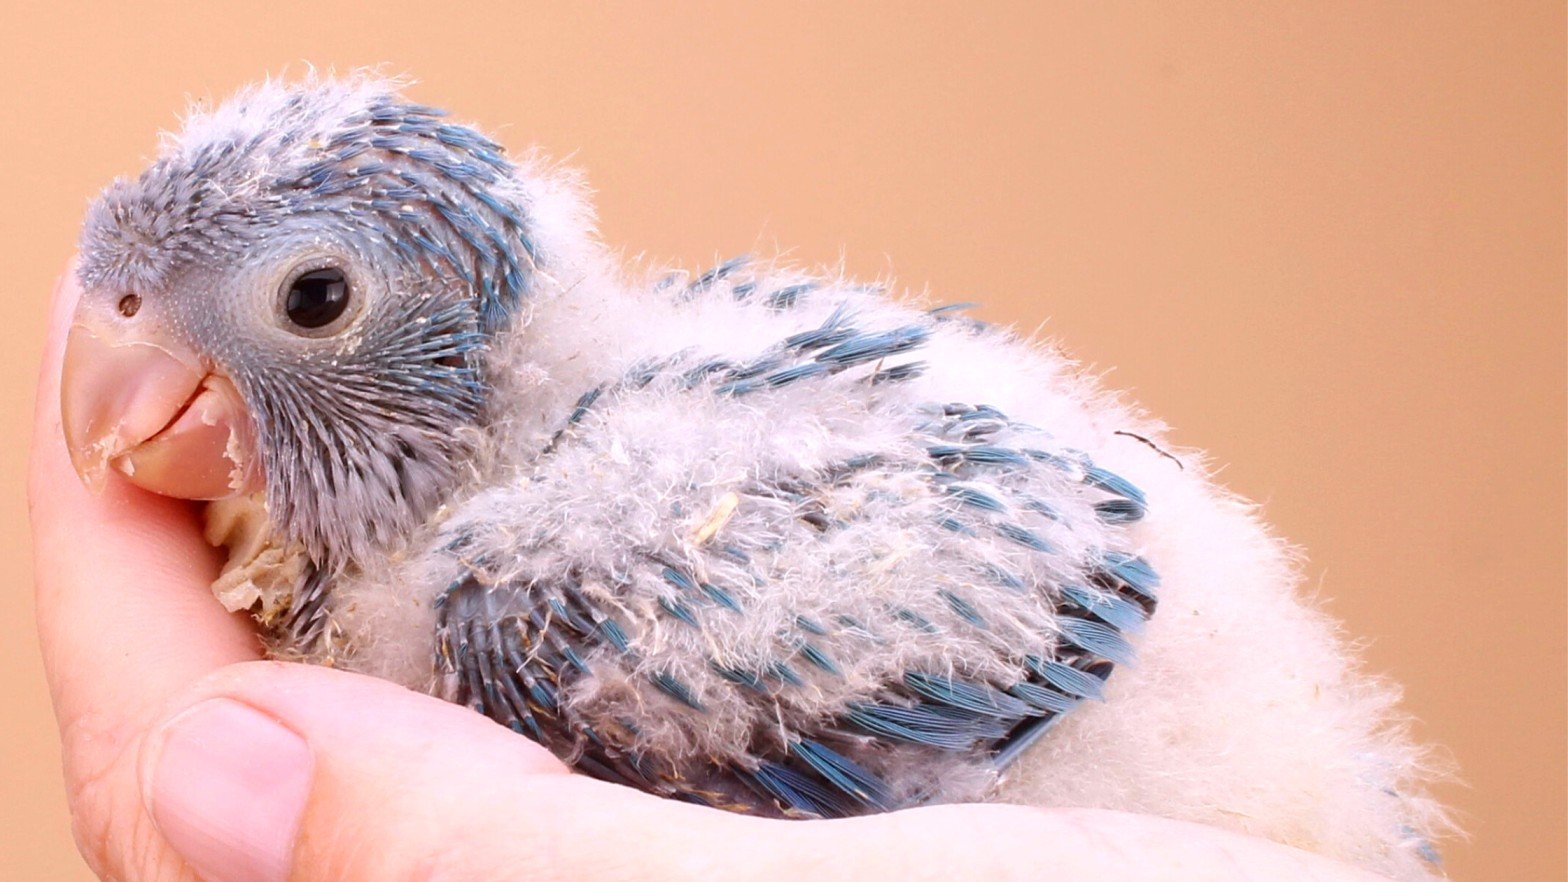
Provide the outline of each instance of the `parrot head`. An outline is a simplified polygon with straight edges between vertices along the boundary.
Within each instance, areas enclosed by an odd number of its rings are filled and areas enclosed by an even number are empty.
[[[541,264],[530,235],[529,196],[500,147],[471,129],[444,121],[439,111],[405,101],[385,81],[354,79],[260,86],[191,121],[141,176],[114,182],[90,208],[82,233],[78,273],[83,291],[67,339],[62,381],[62,425],[75,467],[89,486],[100,485],[111,468],[145,490],[200,501],[263,493],[274,525],[319,557],[348,557],[404,534],[430,512],[467,460],[488,399],[483,352],[508,327]]]

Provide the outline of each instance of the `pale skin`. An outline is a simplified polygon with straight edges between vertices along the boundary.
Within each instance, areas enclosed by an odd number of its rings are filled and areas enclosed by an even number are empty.
[[[466,709],[350,672],[264,660],[248,619],[225,612],[207,590],[221,559],[201,538],[196,505],[146,493],[114,478],[100,496],[87,492],[71,468],[60,430],[58,380],[62,342],[78,292],[69,271],[57,289],[39,388],[30,478],[40,637],[64,751],[65,777],[77,842],[90,867],[102,877],[133,882],[204,879],[214,882],[400,882],[404,880],[845,880],[1191,880],[1372,880],[1379,877],[1273,842],[1188,823],[1117,812],[990,805],[941,806],[840,821],[766,821],[668,801],[573,774],[542,748]]]

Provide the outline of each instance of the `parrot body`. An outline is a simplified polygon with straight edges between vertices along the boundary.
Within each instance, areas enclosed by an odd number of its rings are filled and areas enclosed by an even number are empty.
[[[1331,622],[1300,599],[1297,565],[1249,507],[1213,484],[1197,455],[1168,452],[1161,429],[1058,354],[946,307],[922,308],[834,275],[813,276],[769,261],[730,260],[700,275],[624,269],[598,242],[574,177],[533,158],[514,164],[490,140],[398,97],[391,83],[354,78],[264,85],[192,120],[146,175],[114,186],[90,213],[83,246],[84,336],[119,347],[128,322],[156,327],[157,347],[203,375],[187,409],[224,428],[219,469],[186,496],[209,499],[209,537],[231,549],[218,596],[259,616],[274,654],[357,669],[467,704],[545,746],[583,772],[674,798],[767,816],[834,817],[936,802],[990,800],[1148,812],[1260,834],[1405,878],[1428,876],[1427,838],[1444,820],[1422,790],[1423,758],[1398,723],[1394,688],[1362,673]],[[95,441],[106,462],[153,490],[191,486],[160,450],[187,436],[171,426]]]

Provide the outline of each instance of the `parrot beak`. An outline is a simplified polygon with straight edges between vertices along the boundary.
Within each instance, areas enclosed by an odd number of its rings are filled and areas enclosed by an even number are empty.
[[[110,466],[121,472],[136,486],[162,495],[195,500],[216,500],[254,491],[258,483],[252,432],[245,405],[231,382],[207,369],[192,352],[141,328],[119,328],[80,316],[68,333],[62,373],[61,401],[63,429],[73,466],[89,489],[102,490]]]

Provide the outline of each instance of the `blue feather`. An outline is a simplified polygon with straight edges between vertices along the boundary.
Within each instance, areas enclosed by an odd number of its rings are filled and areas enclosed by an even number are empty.
[[[1056,689],[1070,696],[1096,700],[1103,700],[1104,681],[1099,677],[1059,661],[1043,659],[1039,656],[1028,656],[1025,661],[1032,671]]]
[[[1137,593],[1151,600],[1157,599],[1154,590],[1160,583],[1159,576],[1143,558],[1119,553],[1107,553],[1103,559],[1104,572],[1120,581]]]
[[[1100,502],[1095,505],[1096,514],[1104,522],[1114,524],[1123,524],[1135,522],[1144,517],[1146,511],[1143,505],[1131,499],[1113,499]]]
[[[624,653],[629,650],[630,642],[623,628],[613,620],[606,619],[599,623],[599,629],[605,637],[618,651]]]
[[[1073,645],[1117,664],[1129,664],[1133,660],[1134,652],[1132,647],[1123,636],[1114,629],[1101,623],[1069,616],[1059,619],[1059,625],[1065,639]]]
[[[705,582],[700,586],[703,593],[720,605],[736,613],[743,612],[743,608],[733,595],[713,584]]]
[[[828,673],[838,676],[842,676],[842,672],[830,656],[819,647],[809,642],[803,642],[799,647],[799,652],[808,662]]]
[[[696,586],[695,582],[687,575],[671,567],[665,567],[662,572],[663,578],[672,585],[680,589],[687,591],[695,590]]]
[[[927,330],[918,326],[907,326],[884,332],[858,335],[818,353],[817,360],[847,366],[869,362],[918,347],[924,343],[929,335]]]
[[[991,512],[1003,512],[1007,509],[1005,503],[988,489],[978,485],[966,483],[951,483],[944,488],[946,492],[966,504]]]
[[[768,298],[768,305],[774,309],[787,309],[793,306],[801,294],[806,293],[818,287],[818,282],[805,282],[784,287],[770,294]]]
[[[987,627],[987,623],[972,604],[948,589],[942,589],[939,593],[953,611],[966,621],[977,627],[983,628]]]
[[[1064,713],[1072,709],[1080,700],[1057,691],[1028,682],[1020,682],[1010,687],[1009,692],[1016,697],[1041,710],[1056,714]]]
[[[683,682],[668,672],[656,672],[649,674],[649,680],[663,692],[685,705],[697,711],[704,712],[705,708],[695,697],[688,686]]]
[[[764,682],[760,675],[740,669],[722,665],[716,661],[710,661],[710,666],[719,676],[728,681],[745,687],[759,693],[766,694],[767,690]]]
[[[1027,704],[988,685],[967,682],[943,676],[908,671],[903,678],[905,685],[918,694],[938,703],[982,715],[1015,719],[1030,715],[1030,710]]]
[[[842,817],[852,813],[851,806],[839,795],[801,773],[780,764],[767,760],[759,762],[756,769],[742,772],[744,778],[753,782],[762,790],[792,810],[827,817]]]
[[[658,605],[676,619],[692,627],[699,627],[698,621],[691,609],[685,604],[676,599],[660,596],[657,600]]]
[[[984,741],[1003,737],[1008,731],[1007,723],[994,716],[974,714],[955,709],[921,705],[909,707],[897,705],[857,703],[850,705],[845,716],[845,722],[873,735],[955,751],[967,750]]]
[[[1005,537],[1012,541],[1036,551],[1049,554],[1055,553],[1055,549],[1047,540],[1025,527],[1009,522],[1000,522],[995,525],[995,529]]]
[[[1147,614],[1143,608],[1114,594],[1098,592],[1080,585],[1069,585],[1062,589],[1064,595],[1081,608],[1107,624],[1120,630],[1135,633],[1140,632],[1147,622]]]
[[[900,619],[927,633],[936,633],[940,630],[928,619],[913,611],[906,608],[902,608],[896,611],[896,616]]]
[[[825,627],[818,623],[814,620],[802,615],[798,615],[795,620],[797,625],[804,630],[819,636],[826,636],[828,632]]]
[[[1032,746],[1052,728],[1060,718],[1060,715],[1050,714],[1026,722],[1013,731],[1000,745],[993,758],[993,765],[999,769],[1005,768]]]
[[[816,741],[803,740],[790,743],[790,752],[804,762],[836,788],[850,795],[860,802],[879,811],[891,810],[891,795],[886,786],[880,779],[849,759]]]
[[[771,662],[768,671],[770,675],[792,686],[803,686],[806,682],[793,667],[782,661]]]

